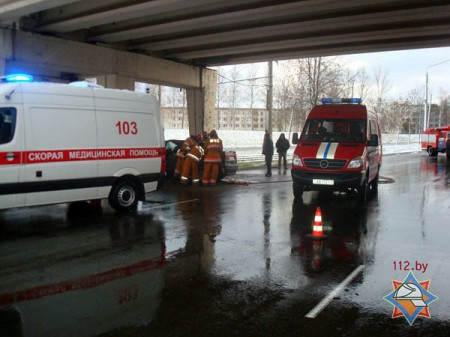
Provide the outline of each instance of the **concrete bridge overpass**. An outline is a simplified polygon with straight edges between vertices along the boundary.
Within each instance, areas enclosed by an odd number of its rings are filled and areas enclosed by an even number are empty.
[[[446,0],[308,0],[152,0],[0,0],[0,73],[25,71],[43,79],[69,80],[81,77],[96,77],[107,87],[133,89],[136,81],[181,87],[187,90],[190,131],[194,133],[210,127],[215,104],[216,72],[206,67],[213,66],[284,59],[446,46],[450,46],[450,2]]]

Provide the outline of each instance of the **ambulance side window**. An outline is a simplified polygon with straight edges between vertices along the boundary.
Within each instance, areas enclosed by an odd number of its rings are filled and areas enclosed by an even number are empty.
[[[12,108],[0,108],[0,144],[5,144],[11,142],[14,136],[15,131],[16,119],[16,109]]]

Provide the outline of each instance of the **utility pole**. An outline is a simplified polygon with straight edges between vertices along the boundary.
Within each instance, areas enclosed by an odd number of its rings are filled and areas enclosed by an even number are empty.
[[[267,92],[267,103],[268,117],[266,123],[266,129],[270,132],[268,133],[272,134],[272,118],[273,98],[273,61],[269,61],[268,66],[268,70],[269,84]]]
[[[428,104],[428,70],[426,73],[426,78],[425,99],[424,117],[423,126],[423,130],[424,132],[427,128],[427,124]]]
[[[429,105],[428,100],[428,91],[429,87],[428,74],[428,69],[445,63],[450,62],[450,59],[448,59],[431,65],[426,68],[426,81],[425,96],[426,94],[425,100],[424,119],[424,124],[423,128],[424,132],[427,129],[429,122],[431,111],[431,99]]]

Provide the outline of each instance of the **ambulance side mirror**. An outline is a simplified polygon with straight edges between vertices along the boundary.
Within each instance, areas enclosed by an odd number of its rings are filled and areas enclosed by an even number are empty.
[[[369,141],[368,146],[372,146],[375,147],[379,145],[379,139],[378,135],[374,134],[372,134]]]
[[[295,144],[299,143],[298,142],[298,133],[293,133],[292,139],[292,143]]]

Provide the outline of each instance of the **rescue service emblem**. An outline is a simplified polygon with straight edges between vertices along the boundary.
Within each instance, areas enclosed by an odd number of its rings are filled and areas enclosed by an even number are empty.
[[[405,317],[411,327],[415,320],[419,316],[427,318],[431,318],[429,307],[432,302],[439,298],[429,291],[430,280],[421,282],[416,279],[414,275],[410,272],[403,282],[394,280],[392,281],[393,289],[389,294],[384,297],[384,299],[393,305],[394,309],[392,314],[392,318]]]

